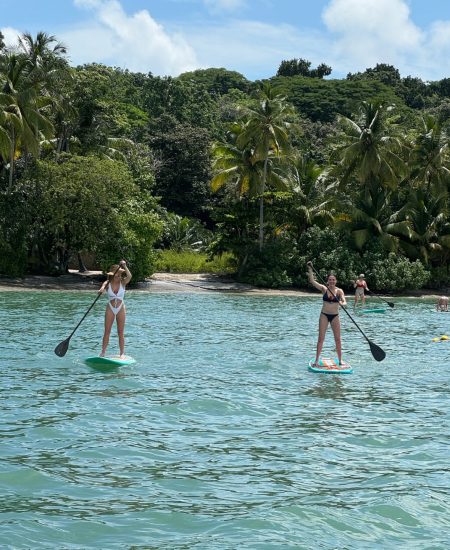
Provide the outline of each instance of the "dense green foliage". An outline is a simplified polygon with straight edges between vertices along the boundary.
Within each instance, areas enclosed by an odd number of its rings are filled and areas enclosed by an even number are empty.
[[[410,76],[402,77],[396,68],[382,63],[342,80],[326,79],[332,68],[322,64],[313,69],[306,59],[281,60],[277,75],[265,82],[250,82],[240,73],[222,68],[197,70],[174,77],[159,77],[93,64],[70,68],[64,47],[52,36],[40,32],[34,37],[24,33],[16,49],[6,48],[0,34],[0,275],[20,276],[29,272],[63,274],[77,257],[102,270],[122,258],[128,259],[136,281],[150,275],[157,266],[171,270],[235,270],[237,279],[267,287],[306,286],[305,262],[312,259],[322,274],[334,269],[342,286],[351,289],[355,276],[363,270],[372,289],[393,291],[449,284],[450,234],[449,205],[450,178],[449,137],[450,105],[450,77],[429,84]]]
[[[211,257],[206,254],[188,250],[177,251],[170,249],[160,251],[156,264],[156,271],[175,273],[204,273],[231,274],[235,272],[235,261],[233,257],[230,253],[225,253],[221,255]]]

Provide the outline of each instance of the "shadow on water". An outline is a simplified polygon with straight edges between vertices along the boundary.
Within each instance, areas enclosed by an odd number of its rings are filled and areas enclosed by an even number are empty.
[[[304,392],[306,396],[317,397],[323,399],[334,399],[339,400],[347,398],[350,392],[345,381],[342,377],[349,375],[330,374],[326,373],[318,376],[319,380],[312,386]]]

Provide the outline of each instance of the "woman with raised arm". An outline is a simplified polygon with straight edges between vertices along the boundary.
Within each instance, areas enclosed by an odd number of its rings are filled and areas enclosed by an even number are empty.
[[[339,308],[341,305],[346,307],[347,304],[343,290],[335,286],[337,282],[335,275],[330,274],[327,279],[327,285],[320,284],[314,278],[311,262],[308,262],[308,280],[313,286],[322,292],[323,305],[319,319],[319,331],[315,362],[314,366],[318,365],[325,337],[326,331],[329,324],[333,332],[339,364],[342,365],[342,353]]]
[[[108,304],[106,308],[104,334],[102,342],[102,350],[99,356],[104,358],[109,341],[110,335],[114,320],[116,320],[119,340],[120,356],[121,360],[125,358],[125,346],[124,331],[126,316],[126,310],[124,300],[125,288],[132,277],[125,260],[121,260],[118,265],[112,265],[107,274],[108,278],[102,285],[98,292],[101,294],[107,291],[108,297]]]
[[[357,306],[358,300],[361,300],[363,308],[365,305],[366,298],[365,291],[369,291],[367,284],[365,280],[365,274],[360,274],[358,278],[354,282],[355,291],[354,306],[355,307]]]

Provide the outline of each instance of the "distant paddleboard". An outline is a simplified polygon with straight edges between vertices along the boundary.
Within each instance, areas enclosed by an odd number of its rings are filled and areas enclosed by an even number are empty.
[[[347,374],[354,372],[353,371],[352,367],[347,363],[340,365],[337,359],[336,360],[332,359],[325,358],[321,358],[318,364],[314,366],[314,360],[310,360],[308,368],[311,372],[324,373]]]
[[[84,362],[90,366],[97,367],[114,367],[130,365],[135,363],[135,359],[129,356],[125,356],[124,358],[120,358],[120,356],[114,356],[106,357],[94,356],[92,357],[88,357],[84,359]]]
[[[362,309],[362,313],[383,313],[387,310],[384,308],[369,308],[365,309]]]

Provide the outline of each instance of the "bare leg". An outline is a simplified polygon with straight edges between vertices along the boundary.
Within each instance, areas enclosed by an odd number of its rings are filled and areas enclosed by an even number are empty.
[[[105,355],[107,347],[109,343],[109,339],[112,327],[114,320],[114,315],[109,306],[107,306],[105,314],[105,321],[104,334],[102,342],[102,350],[100,356],[102,357]]]
[[[318,364],[324,341],[326,332],[328,325],[328,320],[326,316],[321,313],[319,317],[319,332],[316,351],[316,357],[315,361],[316,365]]]
[[[339,364],[342,364],[342,350],[341,341],[340,320],[338,315],[337,317],[335,317],[331,323],[331,327],[333,332]]]
[[[126,317],[125,305],[124,304],[116,317],[119,342],[120,356],[122,358],[124,358],[125,348],[124,330]]]

